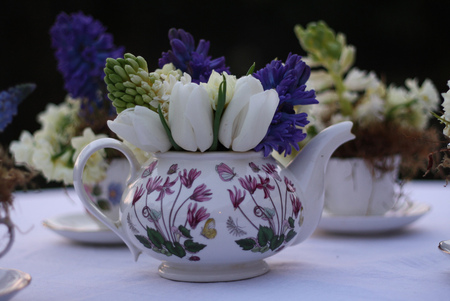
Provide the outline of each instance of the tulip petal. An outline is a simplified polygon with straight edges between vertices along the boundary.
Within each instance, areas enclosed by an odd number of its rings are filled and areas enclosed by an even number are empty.
[[[278,93],[272,89],[253,95],[250,99],[247,110],[243,111],[243,115],[239,117],[240,126],[239,124],[240,131],[232,143],[232,150],[241,152],[250,150],[257,146],[265,136],[270,125],[278,105],[279,101]]]
[[[189,97],[185,112],[186,119],[188,120],[194,134],[195,142],[199,150],[203,152],[210,148],[213,142],[213,112],[210,101],[209,96],[206,90],[201,86],[197,86],[193,91]]]
[[[191,93],[196,85],[191,83],[184,85],[180,82],[177,82],[173,87],[170,99],[169,112],[169,123],[173,138],[176,143],[182,148],[189,151],[197,151],[197,146],[195,140],[194,132],[185,114],[185,111],[188,104],[188,98]]]
[[[219,140],[226,148],[230,148],[234,137],[238,136],[239,128],[243,123],[239,120],[247,113],[244,111],[248,110],[248,104],[252,95],[263,92],[263,88],[259,80],[251,76],[247,76],[238,79],[236,83],[236,87],[233,98],[228,105],[222,117],[219,130]],[[244,110],[243,114],[240,113]]]

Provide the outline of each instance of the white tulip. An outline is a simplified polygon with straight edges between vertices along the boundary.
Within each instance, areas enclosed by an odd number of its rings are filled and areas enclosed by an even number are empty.
[[[219,140],[226,148],[230,148],[235,151],[243,152],[254,148],[259,144],[266,134],[277,108],[279,101],[278,93],[274,90],[264,90],[259,80],[251,76],[245,76],[237,80],[234,95],[223,114],[219,129]]]
[[[171,148],[171,144],[160,119],[159,114],[145,107],[137,106],[136,107],[125,110],[118,115],[114,121],[108,121],[107,123],[110,129],[120,137],[144,151],[152,153],[157,152],[166,152]]]
[[[199,150],[203,152],[210,148],[213,142],[213,112],[208,94],[204,87],[193,83],[184,84],[178,81],[173,87],[170,99],[169,112],[169,123],[173,139],[178,145],[185,150],[191,151],[195,151]]]

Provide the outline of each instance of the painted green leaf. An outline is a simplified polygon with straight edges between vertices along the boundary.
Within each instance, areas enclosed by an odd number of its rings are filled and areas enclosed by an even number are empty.
[[[180,258],[183,258],[186,254],[186,252],[181,244],[178,242],[173,243],[169,241],[165,241],[164,244],[164,245],[170,253]]]
[[[285,241],[288,242],[294,238],[297,234],[298,233],[293,230],[291,230],[287,233]]]
[[[141,235],[135,235],[135,236],[139,241],[141,243],[147,248],[152,249],[152,245],[150,241],[145,237]]]
[[[163,244],[165,242],[163,237],[159,232],[154,229],[147,227],[147,234],[150,241],[159,249],[161,249]]]
[[[273,251],[277,249],[277,248],[281,246],[284,241],[285,237],[283,233],[282,235],[278,236],[278,235],[273,236],[273,237],[270,241],[270,249]]]
[[[258,233],[257,240],[258,238],[258,243],[261,247],[266,246],[268,242],[272,240],[274,236],[273,230],[271,228],[264,226],[260,226]]]
[[[256,244],[256,241],[250,238],[245,238],[247,239],[242,239],[234,241],[242,248],[242,249],[248,251],[248,250],[252,250]]]
[[[181,225],[178,228],[178,229],[184,237],[189,238],[193,238],[190,234],[190,230],[185,227]]]
[[[288,220],[289,226],[292,228],[294,228],[295,220],[291,217],[289,217]]]
[[[191,253],[196,253],[200,251],[207,246],[205,244],[201,244],[193,241],[194,240],[187,240],[184,242],[185,250]]]

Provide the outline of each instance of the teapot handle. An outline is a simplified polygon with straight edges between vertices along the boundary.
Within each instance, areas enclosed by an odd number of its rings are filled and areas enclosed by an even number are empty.
[[[135,247],[131,241],[128,238],[122,227],[122,224],[119,216],[119,219],[115,221],[106,216],[91,200],[86,191],[82,178],[84,168],[88,160],[93,153],[104,148],[112,148],[121,152],[127,159],[130,165],[130,169],[126,184],[127,187],[136,177],[140,169],[140,165],[131,150],[121,142],[112,138],[101,138],[90,143],[81,151],[74,165],[73,177],[74,181],[73,182],[76,193],[87,210],[121,238],[131,251],[135,260],[136,261],[141,251]]]

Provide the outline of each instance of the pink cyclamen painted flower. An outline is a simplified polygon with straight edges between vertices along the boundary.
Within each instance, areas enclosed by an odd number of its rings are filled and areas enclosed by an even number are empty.
[[[280,181],[281,181],[281,178],[278,173],[276,165],[269,163],[268,164],[264,164],[262,168],[265,172],[274,178],[275,180]]]
[[[164,184],[156,188],[156,191],[159,191],[160,193],[158,197],[155,201],[159,201],[163,199],[167,193],[167,195],[170,195],[174,193],[174,191],[170,189],[176,182],[177,180],[176,178],[174,181],[170,182],[170,178],[168,177],[167,177]]]
[[[141,177],[144,178],[151,175],[158,162],[158,160],[157,162],[156,160],[152,162],[144,171]]]
[[[200,176],[201,172],[202,171],[197,171],[197,169],[191,169],[189,172],[189,174],[185,168],[183,171],[183,173],[179,171],[179,175],[181,183],[187,188],[191,188],[194,181],[196,179]]]
[[[189,224],[192,229],[195,229],[200,222],[209,218],[210,214],[206,212],[206,208],[202,207],[200,207],[197,211],[197,203],[194,203],[194,204],[191,209],[192,202],[188,207],[187,218]]]
[[[257,188],[260,189],[262,189],[264,192],[264,197],[265,199],[269,197],[270,197],[270,190],[274,190],[275,187],[271,185],[270,184],[270,180],[268,177],[264,178],[259,175],[258,176],[260,179],[260,183],[257,184]]]
[[[245,178],[239,178],[239,181],[242,187],[246,190],[251,194],[252,194],[256,191],[257,185],[257,180],[251,176],[245,176]]]
[[[293,209],[293,212],[295,216],[295,218],[297,218],[299,213],[302,208],[302,205],[298,197],[294,195],[291,195],[290,197]]]
[[[207,189],[207,186],[204,184],[200,184],[202,185],[197,186],[194,191],[190,198],[191,199],[197,202],[203,202],[208,201],[212,198],[211,197],[212,194],[210,189]]]
[[[284,181],[286,186],[286,188],[288,192],[295,192],[296,190],[296,188],[295,188],[293,183],[286,177],[284,177]]]
[[[144,193],[144,189],[142,185],[140,187],[136,189],[134,194],[132,202],[132,206],[134,206],[137,201],[141,198]]]
[[[236,186],[234,186],[234,193],[232,190],[228,189],[229,195],[230,195],[230,199],[233,205],[235,211],[237,209],[244,200],[246,195],[246,194],[245,190],[242,194],[242,191],[236,188]]]
[[[159,176],[155,177],[157,178],[149,178],[149,180],[147,182],[146,187],[147,191],[147,195],[148,195],[159,188],[160,186],[161,181],[162,183],[162,178]]]

